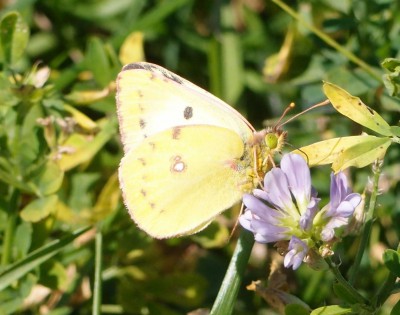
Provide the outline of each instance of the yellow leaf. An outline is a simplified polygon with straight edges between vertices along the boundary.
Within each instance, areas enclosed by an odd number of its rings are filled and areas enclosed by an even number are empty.
[[[392,136],[393,134],[389,125],[377,112],[367,106],[357,97],[351,95],[343,89],[329,82],[324,82],[323,89],[325,94],[328,98],[335,109],[343,115],[363,126],[368,128],[384,136]]]
[[[288,32],[286,34],[284,42],[280,49],[279,53],[269,56],[265,61],[263,72],[264,77],[267,81],[272,83],[277,81],[287,70],[289,66],[290,60],[289,58],[292,51],[294,39],[294,33],[293,28],[289,28]]]
[[[123,65],[135,62],[144,61],[145,57],[144,58],[143,39],[143,32],[133,32],[126,38],[120,49],[119,58]]]
[[[92,90],[78,91],[74,91],[64,97],[68,100],[68,101],[75,104],[82,105],[90,104],[96,101],[103,99],[109,95],[110,91],[109,87],[107,87],[101,90]]]
[[[121,197],[119,186],[117,173],[114,173],[108,180],[105,184],[100,193],[92,212],[92,219],[98,221],[102,219],[117,209],[120,197]]]
[[[80,111],[69,105],[65,104],[64,105],[64,109],[71,114],[74,119],[78,125],[84,129],[89,131],[93,130],[97,128],[97,124],[91,119]]]
[[[324,165],[334,163],[341,153],[352,146],[366,144],[364,143],[372,142],[383,138],[367,135],[362,135],[358,136],[340,137],[322,141],[306,146],[294,151],[296,153],[304,156],[308,162],[309,166]]]
[[[62,170],[68,170],[80,164],[86,163],[90,161],[98,152],[112,136],[116,133],[117,129],[116,125],[115,120],[111,119],[106,122],[102,128],[99,133],[94,136],[90,136],[78,134],[72,134],[62,146],[59,151],[56,155],[60,155],[60,157],[56,156],[58,160],[59,165]]]
[[[345,169],[351,166],[354,166],[360,168],[368,165],[372,163],[378,159],[382,159],[391,143],[391,139],[386,137],[382,138],[378,138],[364,143],[360,143],[351,147],[340,154],[331,166],[335,173],[341,170]]]

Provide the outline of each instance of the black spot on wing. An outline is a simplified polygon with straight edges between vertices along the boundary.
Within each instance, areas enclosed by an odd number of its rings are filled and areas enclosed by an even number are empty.
[[[143,62],[139,62],[137,63],[133,63],[126,65],[122,68],[122,71],[135,70],[146,70],[151,72],[155,74],[161,74],[164,78],[169,79],[179,84],[183,84],[184,82],[180,77],[171,72],[166,69],[159,66],[154,65],[150,63]]]
[[[187,106],[184,110],[184,118],[188,120],[193,117],[193,108],[189,106]]]
[[[150,70],[152,69],[151,64],[140,62],[136,62],[138,63],[133,63],[125,65],[122,69],[122,71],[134,70],[139,69]]]

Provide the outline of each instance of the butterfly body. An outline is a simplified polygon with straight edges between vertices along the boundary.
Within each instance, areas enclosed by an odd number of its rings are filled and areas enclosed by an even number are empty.
[[[205,228],[214,217],[240,200],[243,193],[252,191],[265,171],[267,162],[265,158],[269,149],[264,142],[266,131],[256,132],[247,120],[234,109],[211,94],[180,77],[157,65],[141,62],[125,66],[117,78],[117,109],[124,152],[119,169],[119,177],[125,203],[133,220],[152,237],[161,238],[191,234]]]

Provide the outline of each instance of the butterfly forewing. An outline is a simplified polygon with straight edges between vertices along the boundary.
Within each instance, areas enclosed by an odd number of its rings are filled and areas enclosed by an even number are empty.
[[[243,116],[231,107],[211,94],[161,67],[146,63],[137,63],[124,67],[117,79],[117,100],[120,129],[125,152],[136,146],[146,138],[164,130],[183,125],[212,125],[227,128],[237,133],[245,142],[252,137],[253,129]]]

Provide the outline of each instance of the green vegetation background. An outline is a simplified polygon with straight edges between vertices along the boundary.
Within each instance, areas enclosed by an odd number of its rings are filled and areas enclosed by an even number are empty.
[[[235,235],[227,242],[239,209],[234,209],[197,236],[159,241],[151,239],[135,227],[121,201],[116,172],[122,153],[116,117],[114,81],[123,64],[119,56],[121,46],[130,34],[139,31],[129,49],[138,56],[144,50],[145,60],[163,66],[211,92],[236,108],[258,129],[274,123],[290,102],[296,102],[296,109],[289,116],[325,99],[321,88],[323,79],[332,82],[360,97],[378,112],[392,125],[398,125],[400,106],[395,75],[391,92],[385,89],[382,77],[386,72],[380,65],[385,58],[400,58],[400,7],[397,1],[382,0],[364,1],[291,1],[287,3],[306,22],[323,32],[364,63],[365,67],[325,41],[308,26],[293,18],[274,2],[258,0],[225,1],[67,0],[18,0],[1,2],[1,21],[0,126],[0,220],[1,269],[7,276],[0,279],[0,313],[47,314],[87,314],[92,312],[93,298],[102,297],[101,314],[184,314],[192,310],[211,307],[219,288],[235,244]],[[381,285],[387,272],[381,261],[382,249],[396,247],[399,237],[400,201],[399,197],[400,151],[396,146],[386,155],[377,218],[372,231],[369,251],[361,267],[369,273],[355,283],[367,295]],[[362,129],[328,107],[312,111],[283,127],[289,134],[287,151],[330,137],[360,134]],[[235,314],[276,314],[261,297],[244,287],[254,280],[266,280],[275,248],[263,246],[255,246],[236,305]],[[337,301],[332,289],[332,275],[303,266],[296,272],[288,272],[288,289],[313,308]],[[349,236],[339,251],[342,271],[345,275],[356,252],[357,236]],[[314,184],[324,199],[328,197],[330,167],[314,170]],[[369,167],[351,172],[354,190],[362,193],[372,171]],[[95,265],[102,261],[101,290],[95,281]],[[380,314],[388,314],[395,301],[389,301]],[[97,250],[102,240],[102,254]]]

